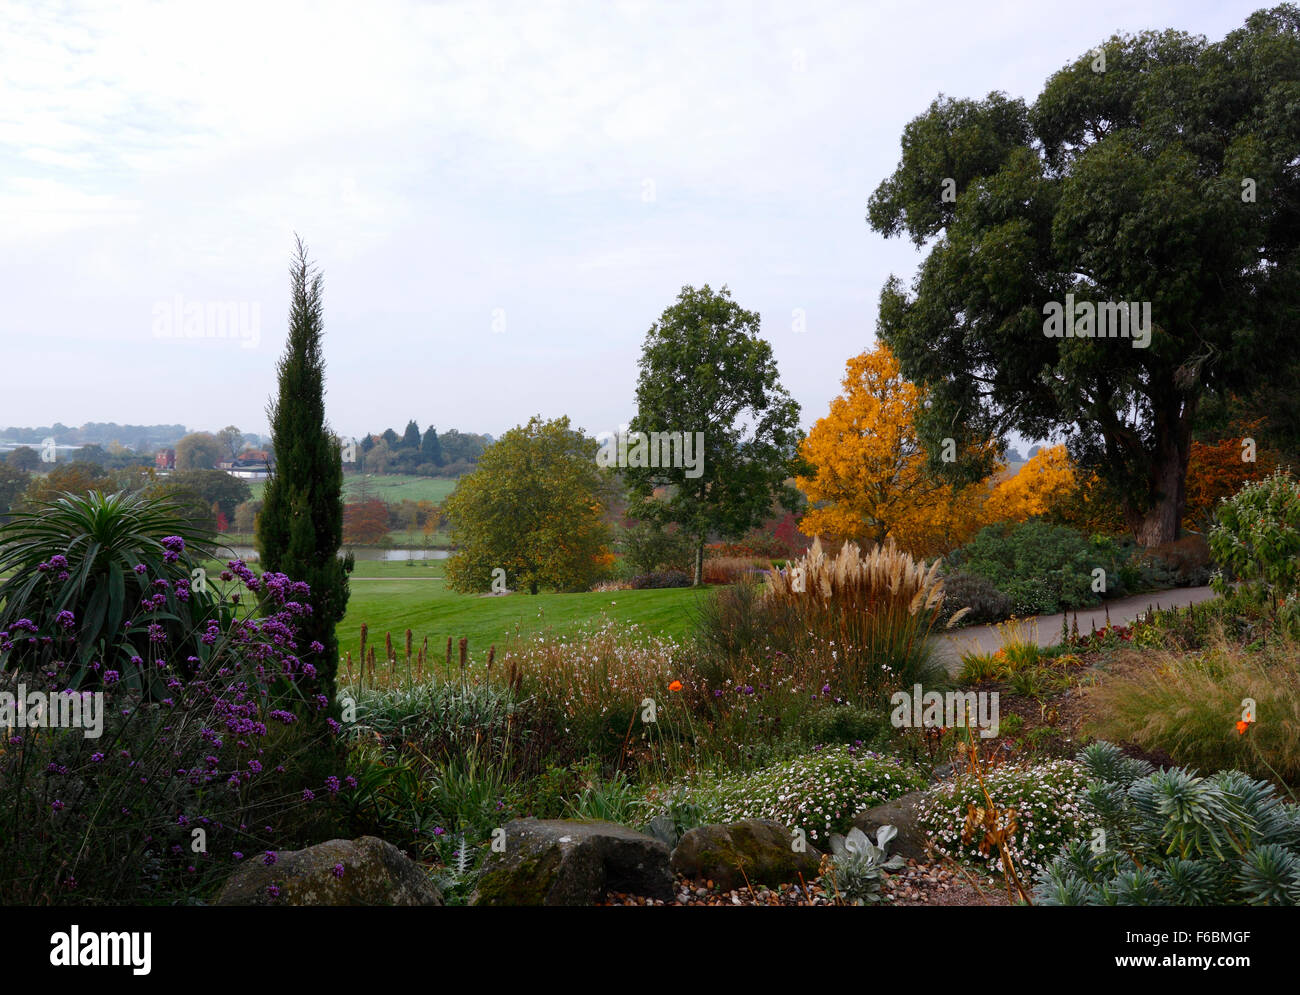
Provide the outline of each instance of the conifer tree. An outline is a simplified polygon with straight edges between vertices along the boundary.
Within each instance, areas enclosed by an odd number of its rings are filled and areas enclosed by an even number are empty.
[[[309,584],[312,613],[301,618],[299,654],[316,667],[322,691],[333,700],[339,655],[335,627],[343,616],[349,596],[347,570],[338,553],[343,540],[342,459],[340,444],[325,422],[324,384],[322,276],[308,259],[306,247],[298,237],[291,272],[290,330],[285,353],[277,365],[279,394],[267,407],[277,462],[264,492],[264,506],[258,522],[257,545],[263,568]],[[323,648],[315,653],[309,647],[318,642]]]

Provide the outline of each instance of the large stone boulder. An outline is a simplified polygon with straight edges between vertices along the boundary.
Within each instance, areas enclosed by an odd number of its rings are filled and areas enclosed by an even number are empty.
[[[510,821],[505,827],[503,852],[489,852],[470,903],[476,905],[577,906],[596,904],[611,890],[652,898],[669,899],[673,897],[673,880],[669,865],[670,851],[664,842],[614,823],[527,819]]]
[[[888,846],[888,855],[897,855],[920,862],[929,862],[934,858],[926,851],[927,835],[917,820],[917,803],[927,794],[923,789],[906,794],[880,805],[867,809],[855,816],[853,825],[864,832],[874,843],[877,829],[884,825],[893,825],[898,831]]]
[[[820,856],[811,846],[796,852],[790,830],[772,820],[750,819],[729,824],[709,825],[690,830],[683,835],[672,855],[672,870],[686,877],[711,880],[724,891],[744,886],[745,882],[774,886],[787,883],[798,883],[802,874],[804,882],[811,882],[819,874]]]
[[[355,840],[336,839],[297,851],[277,851],[274,863],[268,865],[261,856],[248,858],[226,881],[217,899],[216,905],[361,906],[442,906],[442,896],[421,868],[390,843],[376,837],[365,836]]]

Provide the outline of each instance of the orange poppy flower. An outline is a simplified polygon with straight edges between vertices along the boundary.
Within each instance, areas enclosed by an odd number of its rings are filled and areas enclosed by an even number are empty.
[[[1253,720],[1240,720],[1236,722],[1236,728],[1239,734],[1245,734],[1250,725],[1253,723]]]
[[[669,692],[677,692],[682,690],[683,684],[678,680],[674,680],[668,687]]]

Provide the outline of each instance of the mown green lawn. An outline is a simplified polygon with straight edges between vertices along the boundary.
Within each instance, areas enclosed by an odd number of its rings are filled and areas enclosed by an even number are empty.
[[[385,634],[391,632],[395,647],[403,647],[406,628],[410,628],[417,647],[428,636],[431,655],[438,660],[445,652],[446,640],[467,636],[470,655],[481,662],[492,644],[501,652],[516,634],[525,636],[539,631],[567,632],[587,624],[598,625],[609,619],[625,624],[634,622],[648,635],[685,638],[694,625],[696,607],[708,589],[681,588],[593,593],[484,596],[459,594],[445,588],[445,561],[390,562],[358,561],[351,579],[348,611],[338,630],[341,652],[352,651],[354,662],[358,657],[361,623],[368,624],[368,641],[382,658]],[[208,561],[202,563],[215,581],[225,563]]]
[[[341,650],[357,659],[361,623],[367,623],[369,644],[383,648],[385,633],[391,631],[395,646],[402,646],[408,626],[417,646],[428,636],[431,656],[445,653],[446,638],[468,637],[470,656],[480,660],[493,643],[501,651],[516,634],[525,635],[547,629],[558,632],[575,629],[586,623],[599,624],[607,619],[638,624],[648,634],[683,638],[693,626],[694,608],[706,592],[689,588],[593,593],[485,596],[463,595],[447,590],[440,576],[427,577],[433,570],[389,564],[364,564],[366,568],[383,567],[390,576],[367,580],[363,574],[354,574],[347,613],[338,630]],[[429,579],[403,579],[409,574]]]
[[[398,475],[371,475],[364,478],[364,489],[370,497],[376,497],[388,503],[410,500],[414,501],[425,500],[439,503],[446,499],[455,488],[457,480],[453,478],[425,477]],[[344,477],[344,501],[357,501],[363,489],[363,477],[352,475]]]
[[[356,578],[392,578],[443,579],[446,560],[358,561],[355,564],[352,576]]]

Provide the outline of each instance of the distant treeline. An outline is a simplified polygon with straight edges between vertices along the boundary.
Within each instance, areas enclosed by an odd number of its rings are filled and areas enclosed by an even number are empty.
[[[422,432],[415,420],[411,420],[401,434],[390,428],[375,434],[368,433],[358,440],[356,464],[344,469],[367,473],[457,477],[471,470],[487,447],[494,441],[491,435],[460,432],[451,428],[440,435],[432,425]]]
[[[95,444],[106,447],[114,443],[138,452],[153,452],[160,448],[174,445],[186,432],[186,427],[180,424],[162,425],[139,425],[89,422],[79,427],[70,427],[59,423],[42,427],[21,427],[11,426],[0,431],[0,440],[30,445],[40,445],[46,438],[53,438],[57,445],[86,445]]]

